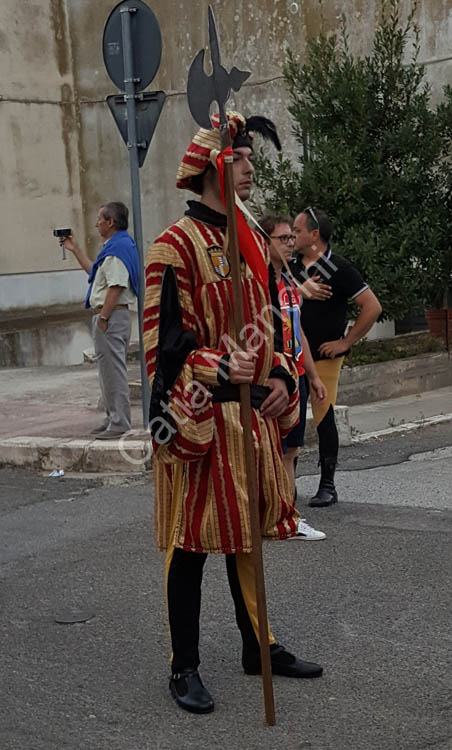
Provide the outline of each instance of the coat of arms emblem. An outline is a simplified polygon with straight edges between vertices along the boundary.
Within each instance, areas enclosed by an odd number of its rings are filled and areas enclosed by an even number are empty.
[[[213,267],[218,276],[222,278],[226,278],[230,276],[231,269],[229,261],[223,250],[220,246],[213,245],[207,248]]]

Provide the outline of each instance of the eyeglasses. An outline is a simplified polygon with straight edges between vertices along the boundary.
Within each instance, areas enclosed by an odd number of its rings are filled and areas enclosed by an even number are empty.
[[[317,226],[318,229],[319,227],[319,222],[316,216],[314,209],[311,207],[307,207],[304,211],[303,213],[308,213],[312,219],[313,219]]]
[[[289,242],[295,242],[295,235],[293,234],[280,234],[282,235],[273,236],[275,235],[269,236],[273,239],[276,239],[281,241],[284,244],[289,244]]]

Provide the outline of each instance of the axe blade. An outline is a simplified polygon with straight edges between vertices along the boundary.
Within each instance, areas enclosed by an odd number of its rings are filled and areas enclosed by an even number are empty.
[[[210,117],[210,109],[212,102],[216,99],[215,88],[213,77],[206,74],[204,68],[204,64],[205,50],[201,50],[196,56],[189,69],[187,87],[187,96],[190,111],[194,119],[200,127],[207,129],[211,129],[212,125]]]
[[[206,129],[211,129],[210,107],[215,100],[218,104],[220,115],[220,122],[226,125],[227,120],[225,107],[231,93],[231,89],[238,92],[244,82],[251,74],[234,66],[229,74],[221,63],[220,48],[212,6],[209,5],[208,11],[210,52],[212,64],[212,75],[207,75],[204,68],[205,50],[201,50],[194,59],[189,69],[187,87],[187,96],[190,111],[197,124]]]
[[[241,88],[244,82],[250,77],[251,73],[246,71],[239,70],[238,68],[234,66],[231,71],[229,77],[230,85],[233,91],[238,92]]]

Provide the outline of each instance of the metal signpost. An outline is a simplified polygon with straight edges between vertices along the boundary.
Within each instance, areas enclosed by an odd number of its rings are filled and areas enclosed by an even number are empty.
[[[143,425],[146,430],[149,422],[149,409],[150,397],[143,343],[144,267],[143,232],[142,225],[140,180],[139,169],[143,164],[165,100],[164,91],[150,92],[143,91],[152,81],[160,66],[162,46],[159,24],[152,10],[141,0],[123,0],[112,11],[105,26],[103,40],[103,53],[106,69],[113,83],[124,93],[107,97],[107,102],[129,152],[133,217],[133,231],[140,258],[140,287],[138,299]]]

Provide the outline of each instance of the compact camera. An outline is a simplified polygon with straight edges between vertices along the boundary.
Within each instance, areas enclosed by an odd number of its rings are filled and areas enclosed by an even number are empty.
[[[68,238],[71,235],[72,231],[70,228],[55,228],[53,231],[53,236],[64,239],[64,238]]]

